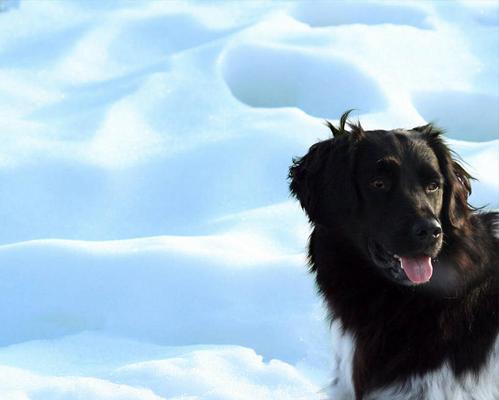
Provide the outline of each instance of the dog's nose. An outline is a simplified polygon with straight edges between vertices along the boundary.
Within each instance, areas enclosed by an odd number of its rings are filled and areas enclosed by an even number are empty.
[[[414,239],[419,242],[431,243],[438,239],[442,233],[442,229],[440,224],[437,220],[432,218],[433,219],[425,219],[417,221],[414,225],[412,230],[412,234]]]

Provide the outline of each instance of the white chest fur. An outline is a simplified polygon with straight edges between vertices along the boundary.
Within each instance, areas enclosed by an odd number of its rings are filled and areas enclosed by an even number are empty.
[[[499,338],[498,338],[488,363],[477,376],[469,374],[457,379],[449,366],[445,364],[440,368],[423,376],[414,376],[402,384],[393,385],[376,391],[365,396],[365,400],[499,400]],[[352,380],[352,361],[355,343],[351,335],[342,333],[339,322],[335,321],[332,326],[334,356],[333,363],[333,380],[328,390],[328,395],[331,400],[354,400],[354,394]]]

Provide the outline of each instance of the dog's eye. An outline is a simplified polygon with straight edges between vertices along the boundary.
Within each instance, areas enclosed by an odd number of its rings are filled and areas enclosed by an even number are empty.
[[[434,192],[440,188],[440,187],[439,183],[435,182],[430,182],[426,187],[426,191],[429,192]]]
[[[371,180],[369,184],[371,188],[380,190],[385,189],[387,185],[386,184],[384,180],[379,178],[378,178]]]

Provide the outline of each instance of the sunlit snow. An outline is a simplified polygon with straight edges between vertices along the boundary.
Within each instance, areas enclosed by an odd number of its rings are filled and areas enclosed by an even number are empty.
[[[494,1],[419,2],[405,1],[230,2],[0,0],[0,327],[0,398],[4,400],[111,399],[130,400],[306,400],[321,399],[335,369],[325,312],[306,267],[305,247],[310,228],[298,204],[289,198],[286,177],[291,158],[305,153],[311,144],[330,135],[322,120],[336,121],[342,112],[352,107],[365,128],[409,128],[433,121],[446,129],[447,142],[463,158],[464,165],[476,178],[471,199],[474,206],[499,207],[499,8]]]

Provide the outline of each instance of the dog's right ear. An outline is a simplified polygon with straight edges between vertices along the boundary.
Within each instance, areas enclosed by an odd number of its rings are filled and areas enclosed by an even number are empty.
[[[324,171],[324,167],[330,152],[333,145],[333,139],[329,139],[314,144],[310,148],[306,155],[300,158],[293,158],[293,163],[289,170],[290,190],[292,194],[299,200],[301,206],[307,214],[311,222],[316,222],[316,214],[317,202],[320,195],[320,185]]]
[[[357,192],[354,182],[354,164],[356,148],[363,139],[365,135],[360,123],[352,124],[348,122],[349,110],[341,116],[338,128],[326,120],[326,124],[332,132],[333,137],[312,145],[305,156],[293,159],[293,163],[289,171],[290,191],[299,201],[308,216],[311,223],[329,227],[341,220],[345,220],[345,214],[350,214],[358,202]]]

